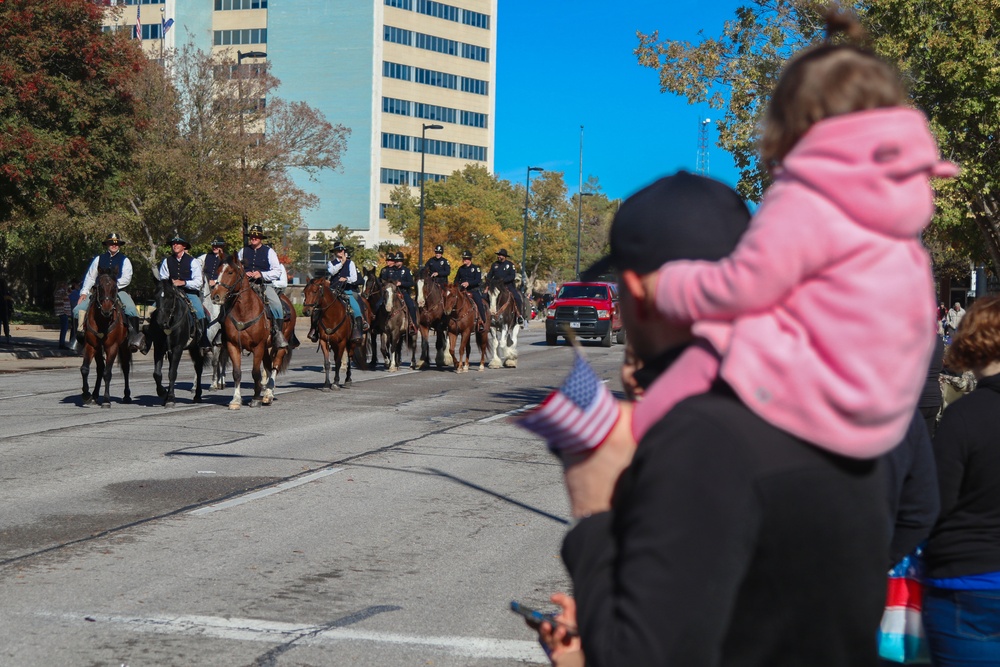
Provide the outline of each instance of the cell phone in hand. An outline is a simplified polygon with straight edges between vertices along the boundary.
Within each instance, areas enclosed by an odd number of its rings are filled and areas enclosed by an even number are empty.
[[[544,612],[527,606],[522,604],[517,601],[511,601],[510,606],[511,611],[520,615],[533,625],[539,625],[544,622],[548,622],[554,626],[561,626],[566,629],[568,635],[573,636],[577,634],[577,629],[555,619],[558,612]]]

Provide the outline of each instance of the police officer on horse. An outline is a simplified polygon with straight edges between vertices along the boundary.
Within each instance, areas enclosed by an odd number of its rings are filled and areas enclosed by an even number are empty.
[[[434,249],[434,256],[426,262],[425,268],[429,277],[440,286],[443,288],[448,285],[448,277],[451,272],[450,263],[443,256],[444,249],[442,245],[436,245]]]
[[[457,270],[454,284],[462,290],[469,293],[476,305],[479,315],[478,330],[482,331],[486,320],[485,309],[481,291],[482,279],[481,268],[477,265],[472,263],[472,253],[467,250],[462,253],[462,265]]]
[[[513,263],[508,260],[508,254],[506,249],[501,248],[496,254],[498,259],[492,265],[487,275],[487,280],[497,279],[501,281],[508,290],[514,297],[518,312],[517,325],[524,325],[523,315],[524,311],[521,294],[516,288],[515,283],[516,275],[516,271]]]
[[[396,273],[397,277],[396,284],[404,299],[411,319],[411,334],[415,328],[415,324],[417,320],[416,311],[416,305],[411,296],[411,291],[415,286],[415,282],[412,274],[409,268],[404,265],[404,256],[401,251],[397,251],[394,256]]]
[[[333,250],[335,254],[335,260],[328,261],[327,269],[330,276],[331,285],[338,285],[348,299],[353,314],[354,326],[352,333],[352,340],[360,340],[368,327],[362,316],[362,312],[357,298],[358,284],[358,273],[354,263],[348,256],[347,249],[341,241],[336,241]]]
[[[208,324],[200,294],[203,283],[202,265],[187,252],[191,246],[183,237],[175,236],[170,240],[171,254],[163,260],[159,268],[159,276],[161,280],[171,280],[172,284],[183,292],[190,303],[198,322],[194,331],[200,330],[200,347],[211,347],[206,335]]]
[[[271,333],[274,344],[280,348],[285,348],[289,345],[282,335],[283,307],[271,283],[280,278],[280,265],[275,251],[269,246],[263,244],[263,240],[268,239],[260,225],[251,225],[248,235],[248,245],[238,252],[237,257],[242,263],[248,279],[260,287],[272,316],[271,323]]]
[[[109,273],[117,279],[118,297],[122,304],[128,328],[128,346],[132,352],[138,351],[143,342],[143,335],[139,330],[139,315],[134,302],[130,295],[123,290],[130,284],[133,272],[131,261],[119,250],[125,243],[117,233],[109,233],[103,243],[106,250],[93,259],[86,274],[81,288],[79,300],[72,313],[78,318],[79,326],[76,339],[79,344],[83,343],[83,324],[89,304],[90,293],[100,271]]]

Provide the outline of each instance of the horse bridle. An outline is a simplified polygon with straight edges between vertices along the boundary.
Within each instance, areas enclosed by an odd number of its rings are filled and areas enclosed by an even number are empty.
[[[329,289],[335,301],[338,295],[329,284],[316,283],[320,288],[320,295],[315,303],[303,302],[303,309],[307,308],[312,309],[319,309],[319,325],[328,336],[341,327],[347,319],[346,308],[344,317],[331,330],[322,325],[322,319],[326,310],[321,304],[323,289]],[[343,288],[339,291],[343,292]]]

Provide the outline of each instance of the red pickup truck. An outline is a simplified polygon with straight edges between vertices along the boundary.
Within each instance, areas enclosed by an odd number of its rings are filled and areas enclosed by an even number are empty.
[[[626,334],[621,322],[619,311],[617,287],[614,283],[598,282],[566,282],[561,287],[553,302],[546,309],[546,343],[554,346],[567,327],[577,338],[599,338],[604,347],[610,347],[614,338],[618,344],[624,344]]]

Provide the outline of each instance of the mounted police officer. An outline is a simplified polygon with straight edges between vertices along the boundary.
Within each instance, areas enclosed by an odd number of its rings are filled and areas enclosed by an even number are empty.
[[[108,272],[117,279],[118,297],[122,304],[128,327],[128,344],[131,351],[138,351],[143,342],[143,337],[139,330],[139,316],[133,299],[123,290],[130,284],[133,272],[131,261],[119,249],[126,243],[115,233],[109,233],[103,243],[106,250],[93,259],[87,271],[81,288],[79,300],[72,313],[78,318],[79,326],[76,339],[79,344],[83,344],[83,325],[89,303],[90,293],[96,281],[99,272]]]
[[[496,254],[498,259],[492,265],[486,277],[487,280],[496,279],[500,280],[514,297],[518,312],[517,324],[523,326],[524,322],[523,315],[523,306],[521,294],[516,288],[515,284],[516,276],[516,271],[513,263],[508,260],[508,254],[506,249],[501,248]]]
[[[335,259],[328,261],[327,269],[330,276],[331,286],[339,285],[343,292],[348,298],[353,315],[354,325],[352,332],[352,340],[360,340],[368,327],[362,316],[362,312],[357,298],[358,282],[358,274],[354,262],[348,257],[347,248],[338,240],[333,247]]]
[[[415,331],[415,325],[417,321],[416,310],[416,305],[412,298],[411,291],[416,285],[411,272],[404,264],[404,256],[401,251],[397,251],[394,256],[396,275],[396,284],[403,298],[410,316],[410,332]]]
[[[210,343],[206,335],[208,323],[200,296],[201,288],[203,284],[202,265],[187,252],[191,246],[183,237],[175,236],[170,240],[171,254],[164,259],[159,268],[159,276],[161,280],[171,280],[173,285],[183,291],[194,311],[199,324],[197,328],[200,332],[200,347],[210,347]]]
[[[443,256],[444,249],[442,245],[436,245],[434,249],[434,256],[426,262],[425,268],[429,277],[435,282],[443,288],[447,286],[448,282],[448,277],[451,272],[450,263]]]
[[[280,265],[275,251],[269,246],[263,244],[263,240],[268,239],[260,225],[252,225],[249,230],[248,237],[248,245],[238,252],[237,257],[242,263],[248,279],[252,282],[262,287],[264,296],[272,316],[271,325],[272,340],[277,347],[284,348],[289,346],[282,334],[283,308],[278,296],[271,283],[280,277]]]
[[[462,265],[457,269],[454,284],[464,291],[470,294],[476,305],[479,315],[478,330],[482,331],[486,320],[485,307],[483,302],[481,289],[482,283],[482,276],[480,267],[472,262],[472,253],[467,250],[462,253]]]

